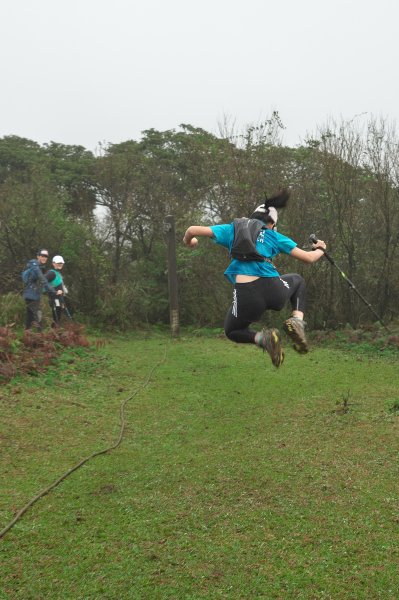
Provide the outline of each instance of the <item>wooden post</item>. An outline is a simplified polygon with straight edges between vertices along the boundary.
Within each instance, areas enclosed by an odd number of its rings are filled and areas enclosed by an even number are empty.
[[[175,227],[174,216],[169,215],[165,217],[164,228],[167,240],[168,256],[168,279],[169,295],[170,317],[170,323],[172,336],[179,336],[179,320],[178,297],[177,272],[175,235]]]

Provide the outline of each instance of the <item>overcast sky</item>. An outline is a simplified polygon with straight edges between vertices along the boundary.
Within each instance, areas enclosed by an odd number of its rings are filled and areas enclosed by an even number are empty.
[[[397,0],[196,0],[0,0],[1,91],[0,96],[0,136],[13,134],[44,143],[51,141],[82,145],[94,151],[100,142],[116,142],[140,138],[141,131],[151,128],[162,130],[177,128],[182,122],[217,133],[218,123],[226,117],[240,128],[250,123],[257,123],[277,109],[285,126],[284,141],[289,145],[296,145],[330,117],[349,119],[363,113],[398,122],[399,113],[399,43],[398,39],[399,7]]]

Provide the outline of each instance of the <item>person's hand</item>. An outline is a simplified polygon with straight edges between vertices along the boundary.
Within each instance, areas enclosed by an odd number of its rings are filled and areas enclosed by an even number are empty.
[[[61,290],[57,290],[56,295],[57,296],[63,295],[63,291]]]
[[[183,243],[187,246],[193,248],[197,246],[198,244],[198,239],[195,237],[193,237],[188,240],[188,237],[187,239],[186,236],[183,239]]]
[[[326,243],[322,240],[318,240],[317,243],[313,244],[312,245],[312,250],[320,249],[325,250],[326,250]]]

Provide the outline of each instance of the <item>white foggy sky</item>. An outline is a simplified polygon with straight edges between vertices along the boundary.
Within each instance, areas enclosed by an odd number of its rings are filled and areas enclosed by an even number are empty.
[[[399,5],[393,0],[339,0],[325,2],[321,0],[200,0],[1,0],[0,7],[1,91],[0,96],[0,136],[13,134],[43,143],[51,141],[82,145],[93,151],[99,142],[116,142],[140,138],[140,132],[151,127],[161,130],[176,128],[184,122],[217,134],[218,124],[226,116],[239,127],[268,118],[273,110],[277,110],[286,128],[283,142],[294,146],[330,117],[351,119],[360,113],[397,121],[399,116],[398,39]]]

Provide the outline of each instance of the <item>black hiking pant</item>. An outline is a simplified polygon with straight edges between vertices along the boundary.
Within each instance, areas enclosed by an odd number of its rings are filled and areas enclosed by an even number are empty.
[[[39,332],[42,330],[42,313],[40,304],[40,300],[33,300],[25,299],[26,307],[26,314],[25,329],[30,329],[34,324]]]
[[[226,315],[224,325],[226,335],[229,339],[238,343],[254,343],[256,331],[249,329],[251,322],[259,321],[263,313],[267,310],[280,311],[290,299],[292,309],[304,312],[306,296],[306,287],[304,279],[298,274],[287,274],[279,277],[263,277],[248,283],[236,283],[233,292],[233,301]]]
[[[50,299],[49,302],[52,312],[53,319],[52,328],[60,325],[62,319],[66,319],[71,320],[72,316],[72,309],[69,300],[64,296]]]

